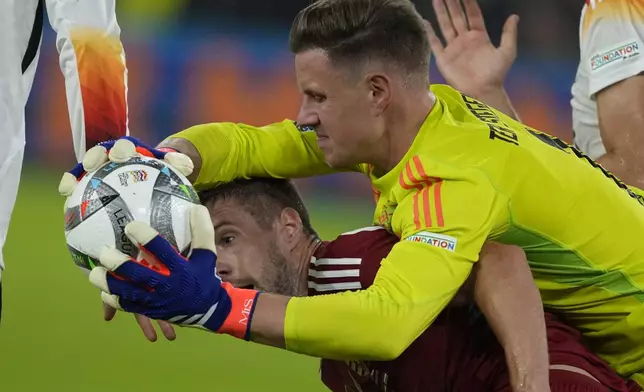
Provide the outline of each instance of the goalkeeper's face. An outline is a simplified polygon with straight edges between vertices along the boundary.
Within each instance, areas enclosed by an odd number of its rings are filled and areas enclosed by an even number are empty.
[[[389,94],[383,90],[383,75],[369,73],[369,66],[337,64],[331,62],[324,51],[317,49],[298,53],[295,57],[295,66],[298,85],[303,97],[297,121],[298,125],[314,129],[317,135],[318,145],[324,154],[326,162],[333,168],[343,168],[362,163],[370,162],[374,149],[381,149],[385,124],[383,112],[387,104],[385,97]]]
[[[240,203],[231,198],[227,198],[208,205],[213,223],[218,257],[217,272],[221,278],[237,287],[253,287],[259,290],[293,296],[306,295],[306,274],[302,277],[300,263],[294,251],[300,238],[304,238],[302,229],[294,223],[297,219],[282,216],[274,222],[261,221],[262,217],[255,217]]]

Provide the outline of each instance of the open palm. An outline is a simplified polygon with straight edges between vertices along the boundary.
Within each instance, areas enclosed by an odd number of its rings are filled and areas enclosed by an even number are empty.
[[[448,84],[458,90],[475,97],[480,91],[490,88],[501,87],[510,68],[516,57],[516,42],[518,19],[516,15],[511,16],[506,22],[504,27],[500,47],[496,47],[492,44],[488,35],[480,9],[474,0],[464,0],[462,8],[459,0],[433,0],[433,6],[435,10],[439,26],[446,43],[445,47],[435,33],[431,25],[427,22],[428,36],[431,48],[436,58],[438,68]]]

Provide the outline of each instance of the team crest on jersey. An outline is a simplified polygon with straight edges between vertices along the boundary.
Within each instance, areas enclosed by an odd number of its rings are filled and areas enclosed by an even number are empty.
[[[420,232],[405,238],[406,241],[417,242],[423,243],[452,252],[454,252],[457,244],[457,239],[453,237],[445,235],[437,234],[425,231]]]
[[[639,43],[634,41],[629,43],[628,43],[609,50],[602,53],[598,53],[591,57],[590,62],[591,70],[596,71],[611,64],[614,64],[620,61],[624,61],[640,55]]]
[[[383,227],[391,232],[391,220],[395,210],[397,206],[397,203],[387,200],[380,208],[380,212],[378,216],[378,225]]]

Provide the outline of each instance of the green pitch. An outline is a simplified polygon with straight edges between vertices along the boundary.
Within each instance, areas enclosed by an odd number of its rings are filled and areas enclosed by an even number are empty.
[[[119,314],[111,323],[103,322],[98,291],[90,286],[84,274],[74,266],[66,249],[63,230],[63,200],[56,191],[60,173],[26,170],[24,175],[5,250],[5,260],[8,268],[3,278],[4,304],[0,334],[0,390],[9,392],[40,391],[119,391],[214,391],[231,392],[254,391],[302,391],[313,392],[326,390],[319,380],[318,363],[315,359],[199,331],[179,329],[177,341],[169,342],[161,339],[155,343],[147,343],[131,315]],[[310,200],[309,205],[316,228],[324,238],[368,224],[371,206],[340,203],[336,200],[326,204]],[[343,218],[335,223],[329,219],[339,216]],[[347,207],[338,211],[338,204]]]

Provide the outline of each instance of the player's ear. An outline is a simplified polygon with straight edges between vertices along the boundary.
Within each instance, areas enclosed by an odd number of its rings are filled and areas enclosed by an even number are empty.
[[[299,240],[299,236],[303,231],[303,224],[301,218],[298,213],[294,209],[290,208],[286,208],[282,210],[279,220],[282,233],[283,231],[284,238],[290,246],[294,246]]]
[[[382,73],[372,73],[366,75],[366,85],[369,92],[369,97],[371,101],[371,106],[375,115],[380,115],[387,107],[391,101],[392,97],[392,88],[391,79],[386,75]]]

